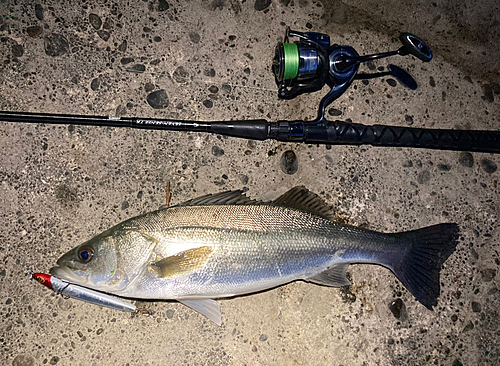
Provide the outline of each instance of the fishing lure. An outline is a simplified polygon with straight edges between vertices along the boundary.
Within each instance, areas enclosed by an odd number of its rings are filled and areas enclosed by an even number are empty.
[[[41,284],[61,295],[98,305],[118,310],[134,313],[144,313],[145,309],[138,309],[135,305],[122,300],[113,296],[102,293],[85,287],[67,282],[49,274],[39,273],[34,273],[29,277],[35,280]]]

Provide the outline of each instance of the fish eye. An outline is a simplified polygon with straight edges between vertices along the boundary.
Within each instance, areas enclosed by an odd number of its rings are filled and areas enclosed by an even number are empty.
[[[93,248],[89,245],[84,245],[78,249],[78,257],[81,262],[86,263],[87,263],[92,259],[94,252]]]

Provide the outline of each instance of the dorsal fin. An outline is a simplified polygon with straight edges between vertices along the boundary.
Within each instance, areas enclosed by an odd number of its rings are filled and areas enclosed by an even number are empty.
[[[210,194],[184,202],[173,207],[186,206],[230,205],[268,205],[286,207],[308,212],[334,221],[338,220],[333,213],[331,209],[320,197],[303,186],[298,186],[291,189],[273,201],[267,202],[260,201],[249,198],[240,190],[223,192],[215,194]]]
[[[311,213],[333,221],[337,220],[331,209],[320,197],[303,186],[298,186],[291,189],[276,199],[269,203],[271,205],[292,208]]]
[[[180,204],[176,205],[176,207],[181,206],[197,206],[220,205],[257,205],[262,204],[262,202],[248,198],[243,192],[242,190],[238,190],[234,191],[230,191],[214,194],[210,194],[193,199]]]

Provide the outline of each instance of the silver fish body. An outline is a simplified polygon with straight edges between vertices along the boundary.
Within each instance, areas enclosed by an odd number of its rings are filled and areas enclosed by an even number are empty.
[[[361,262],[378,263],[375,252],[390,248],[397,252],[397,244],[394,238],[348,226],[339,225],[327,219],[304,212],[273,206],[216,206],[206,207],[188,206],[153,212],[136,221],[137,229],[159,240],[150,257],[152,261],[191,249],[208,246],[213,250],[204,266],[190,272],[170,277],[159,277],[154,269],[148,268],[122,291],[120,295],[133,297],[173,299],[182,298],[220,298],[254,292],[281,285],[295,280],[312,278],[337,264],[349,262]],[[383,242],[379,249],[376,244]]]
[[[124,297],[156,299],[177,299],[219,323],[220,314],[211,299],[234,296],[264,290],[297,280],[304,280],[328,286],[350,285],[344,273],[350,263],[369,263],[382,265],[392,270],[416,298],[429,308],[436,304],[439,293],[439,268],[456,247],[458,231],[456,224],[442,224],[406,233],[386,234],[335,223],[325,203],[304,188],[298,186],[272,202],[264,203],[248,199],[239,192],[229,192],[201,197],[181,205],[149,213],[123,222],[69,252],[58,260],[58,266],[50,270],[52,274],[72,282]],[[215,316],[209,314],[215,310]]]

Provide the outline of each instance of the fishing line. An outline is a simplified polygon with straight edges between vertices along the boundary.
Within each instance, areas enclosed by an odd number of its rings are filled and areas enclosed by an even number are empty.
[[[244,88],[275,93],[275,89],[254,86],[235,84],[228,82],[209,80],[192,78],[190,82],[196,83],[213,84],[221,87],[225,85],[231,86],[233,88]],[[125,69],[125,71],[130,72],[136,74],[145,74],[153,76],[161,75],[163,73],[155,72],[135,72]],[[169,74],[170,78],[173,78],[172,75]],[[189,85],[191,83],[181,83]]]

